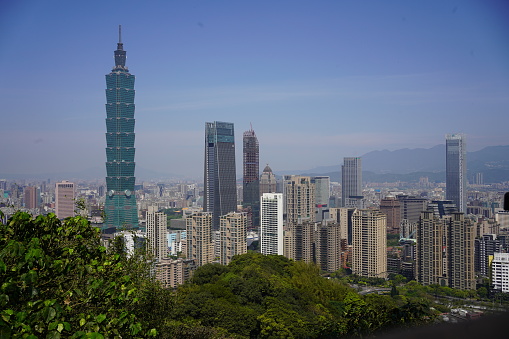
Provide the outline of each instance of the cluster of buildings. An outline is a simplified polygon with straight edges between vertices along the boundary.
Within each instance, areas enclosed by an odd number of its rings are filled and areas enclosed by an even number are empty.
[[[259,142],[252,127],[243,133],[243,181],[239,190],[236,176],[234,123],[215,121],[205,123],[204,187],[194,183],[135,185],[134,78],[125,65],[126,53],[120,40],[115,51],[115,66],[106,77],[106,145],[106,186],[100,186],[85,205],[86,214],[93,220],[98,217],[103,233],[113,235],[130,230],[141,229],[140,238],[144,238],[155,260],[156,277],[166,286],[174,287],[188,280],[195,268],[213,262],[228,264],[235,255],[246,253],[249,247],[266,255],[283,255],[289,258],[317,264],[323,271],[332,272],[349,267],[354,274],[368,277],[387,278],[390,273],[398,273],[427,285],[436,284],[461,289],[475,289],[478,277],[491,277],[493,289],[509,293],[509,214],[500,209],[500,194],[490,201],[483,200],[482,192],[467,192],[465,136],[460,134],[446,135],[446,172],[445,195],[438,191],[438,196],[411,195],[387,188],[374,190],[362,186],[362,158],[346,156],[341,167],[341,183],[332,183],[329,176],[286,175],[278,179],[268,165],[259,173]],[[23,190],[23,206],[31,211],[45,204],[45,211],[54,211],[60,219],[76,214],[77,187],[74,183],[65,181],[56,183],[52,202],[45,201],[40,187],[26,186]],[[172,228],[163,209],[181,208],[182,217],[177,230]],[[399,246],[387,247],[387,234],[399,235]],[[13,198],[21,194],[16,186],[8,191]],[[424,178],[420,184],[424,189],[430,186]],[[0,190],[6,191],[5,182],[0,181]]]

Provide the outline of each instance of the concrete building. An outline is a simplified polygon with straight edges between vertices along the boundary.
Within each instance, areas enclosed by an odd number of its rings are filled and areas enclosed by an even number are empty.
[[[475,248],[474,252],[475,254],[475,262],[474,266],[475,272],[483,276],[489,276],[489,258],[495,254],[503,251],[503,247],[501,241],[497,239],[497,234],[484,234],[481,238],[477,238],[474,240]]]
[[[195,266],[194,260],[180,258],[175,260],[167,258],[162,260],[157,263],[155,268],[156,274],[156,279],[160,281],[164,287],[169,288],[176,288],[177,286],[182,284],[190,278],[192,274],[196,267]]]
[[[230,263],[233,257],[233,256],[247,253],[247,240],[246,236],[247,224],[247,217],[246,213],[238,213],[232,212],[220,217],[220,256],[219,254],[220,263],[226,265]]]
[[[323,271],[334,272],[342,268],[346,260],[345,256],[346,250],[346,239],[342,239],[341,236],[340,224],[331,220],[324,220],[320,223],[317,223],[317,227],[315,233],[315,262]]]
[[[378,210],[358,209],[353,213],[352,220],[353,231],[352,244],[353,248],[352,259],[352,272],[357,275],[369,277],[386,278],[387,274],[386,219],[386,215]]]
[[[284,212],[286,216],[285,221],[286,226],[297,223],[299,219],[306,219],[308,218],[310,222],[315,222],[315,185],[311,182],[311,178],[306,176],[290,175],[285,175],[284,180]]]
[[[38,188],[33,186],[28,186],[24,188],[24,204],[25,208],[30,209],[35,209],[39,207],[40,193]]]
[[[422,211],[425,211],[427,208],[427,200],[425,199],[412,196],[402,195],[397,195],[396,198],[400,201],[401,221],[406,220],[410,223],[417,223],[419,220]]]
[[[359,200],[362,199],[362,162],[360,157],[345,157],[344,162],[341,169],[342,177],[342,207],[361,207],[359,204]]]
[[[268,164],[267,164],[262,173],[260,177],[260,196],[261,196],[265,193],[276,193],[277,191],[277,182],[276,178]]]
[[[195,261],[196,266],[199,267],[212,262],[214,259],[214,244],[212,240],[212,213],[208,212],[199,212],[186,218],[186,235],[187,259],[191,259]]]
[[[492,286],[494,290],[505,293],[509,293],[509,253],[495,253],[492,261],[491,266]]]
[[[440,218],[434,215],[433,211],[422,211],[417,231],[416,266],[417,280],[424,285],[438,284],[442,286],[447,286],[459,289],[475,289],[474,260],[474,236],[475,232],[473,224],[471,220],[465,218],[463,213],[456,213]]]
[[[458,208],[459,212],[466,213],[466,195],[467,193],[466,189],[467,179],[466,175],[467,171],[466,166],[466,137],[462,134],[448,134],[446,137],[446,200],[452,200]]]
[[[263,193],[261,200],[261,216],[260,239],[260,245],[261,253],[267,255],[271,254],[284,255],[284,248],[283,244],[284,240],[283,223],[283,195],[280,193]]]
[[[55,213],[59,219],[63,219],[69,217],[75,216],[75,184],[71,182],[65,180],[56,184],[55,193]]]
[[[401,204],[399,200],[392,196],[388,196],[380,201],[380,211],[387,216],[387,232],[391,234],[396,234],[400,233],[401,215]]]
[[[285,230],[285,242],[284,255],[290,259],[310,263],[314,262],[314,243],[315,223],[311,222],[309,218],[304,219],[299,219],[296,223],[292,223],[287,226]]]
[[[352,218],[355,208],[330,208],[330,219],[339,224],[340,230],[340,235],[341,239],[345,239],[347,245],[352,245]]]
[[[251,223],[253,227],[259,227],[260,200],[259,155],[259,145],[258,140],[254,131],[251,129],[243,133],[243,199],[242,203],[244,208],[250,209],[252,213]]]
[[[167,258],[169,253],[168,249],[167,228],[167,215],[161,212],[158,212],[158,208],[155,206],[149,206],[146,215],[146,229],[149,247],[153,254],[155,259],[159,261]]]

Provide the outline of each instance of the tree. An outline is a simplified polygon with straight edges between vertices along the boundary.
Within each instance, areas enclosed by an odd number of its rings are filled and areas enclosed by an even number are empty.
[[[25,338],[45,337],[50,338],[70,337],[74,338],[127,337],[155,336],[158,331],[146,327],[134,311],[139,305],[141,278],[146,275],[130,271],[132,267],[120,253],[108,253],[105,247],[101,246],[99,230],[92,227],[87,220],[81,217],[72,217],[61,221],[53,214],[33,218],[29,213],[17,212],[5,224],[0,224],[0,337]]]

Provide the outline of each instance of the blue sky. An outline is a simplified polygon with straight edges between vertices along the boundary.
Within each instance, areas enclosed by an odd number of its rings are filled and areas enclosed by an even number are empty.
[[[127,65],[136,78],[136,166],[166,173],[202,177],[203,167],[205,122],[217,120],[235,123],[238,178],[241,174],[242,133],[252,125],[259,139],[261,168],[268,162],[275,171],[307,169],[322,165],[340,165],[344,156],[358,156],[373,150],[409,148],[427,148],[443,143],[446,133],[466,133],[468,152],[488,146],[509,144],[509,3],[504,1],[121,1],[24,1],[4,0],[0,4],[0,173],[30,173],[67,172],[96,167],[105,168],[105,75],[111,71],[118,34],[118,24],[122,24],[124,48],[127,52]]]

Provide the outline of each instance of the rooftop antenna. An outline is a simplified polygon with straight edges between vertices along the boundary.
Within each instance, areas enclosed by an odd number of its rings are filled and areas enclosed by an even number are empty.
[[[119,43],[121,43],[121,25],[119,25]]]
[[[253,131],[252,127],[252,123],[250,121],[250,127],[251,131]]]

